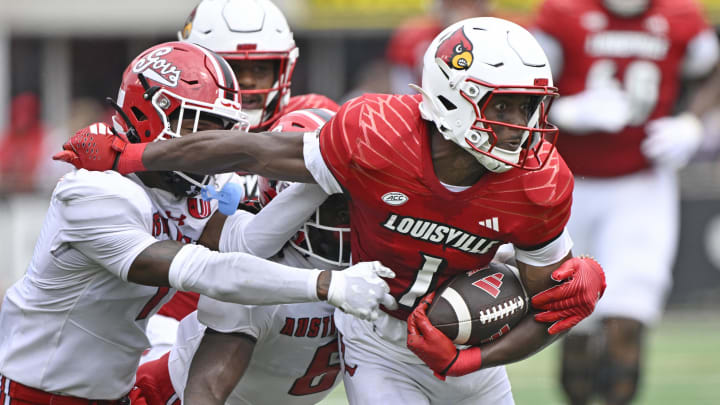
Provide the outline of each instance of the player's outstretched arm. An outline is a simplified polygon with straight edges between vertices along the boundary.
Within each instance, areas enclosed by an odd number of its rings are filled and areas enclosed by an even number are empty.
[[[243,376],[250,362],[255,343],[248,335],[233,333],[220,333],[208,328],[192,360],[185,390],[183,403],[190,405],[197,404],[220,405],[224,404],[234,388]]]
[[[140,171],[175,170],[210,174],[237,171],[246,171],[255,173],[269,178],[311,183],[315,181],[305,166],[303,155],[303,132],[244,133],[239,131],[225,130],[202,131],[194,134],[160,142],[146,143],[129,143],[126,138],[113,134],[105,124],[96,123],[78,131],[63,146],[63,151],[54,155],[53,159],[68,162],[79,168],[98,171],[115,170],[123,174]]]
[[[263,305],[308,302],[324,300],[346,312],[363,319],[374,319],[378,317],[380,303],[391,309],[396,305],[383,278],[391,278],[395,276],[391,270],[377,262],[361,262],[342,271],[331,271],[290,267],[240,252],[224,253],[211,251],[203,246],[188,244],[184,245],[175,241],[161,241],[148,246],[133,261],[127,275],[127,281],[154,286],[171,286],[182,291],[193,291],[218,300],[243,304]]]

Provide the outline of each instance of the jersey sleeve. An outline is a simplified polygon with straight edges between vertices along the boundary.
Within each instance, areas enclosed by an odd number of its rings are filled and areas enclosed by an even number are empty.
[[[345,103],[335,115],[316,133],[307,133],[304,142],[304,155],[306,166],[317,182],[327,194],[341,193],[352,179],[351,170],[351,162],[353,158],[354,148],[353,141],[359,127],[360,112],[362,105],[362,96]]]
[[[512,242],[516,248],[529,251],[533,251],[541,248],[556,240],[563,232],[570,216],[574,183],[573,175],[558,152],[553,149],[544,168],[535,172],[530,172],[521,178],[521,185],[525,193],[526,200],[530,207],[527,213],[528,222],[526,228],[519,232]]]
[[[80,170],[66,175],[57,187],[53,196],[53,203],[59,204],[60,228],[53,241],[51,250],[54,255],[66,247],[74,248],[112,273],[126,281],[129,268],[139,254],[146,248],[157,241],[151,234],[152,205],[149,199],[141,187],[115,172],[91,172]]]
[[[682,69],[683,77],[694,79],[704,77],[716,66],[720,50],[718,48],[718,38],[715,31],[710,25],[700,6],[697,2],[685,0],[679,0],[672,13],[674,22],[672,29],[675,40],[687,44],[684,55]]]
[[[278,305],[243,305],[219,301],[205,296],[201,296],[198,305],[197,317],[200,323],[212,329],[222,333],[241,333],[252,337],[259,341],[263,339],[271,331],[271,327],[273,323],[273,318],[279,307]]]

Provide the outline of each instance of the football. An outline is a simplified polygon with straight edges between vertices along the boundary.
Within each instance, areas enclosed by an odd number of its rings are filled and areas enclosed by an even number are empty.
[[[483,269],[470,271],[456,276],[439,288],[432,303],[427,311],[427,315],[432,324],[441,331],[456,344],[469,345],[476,345],[500,338],[514,327],[528,313],[529,299],[519,278],[519,273],[516,268],[508,264],[492,262],[489,266]]]

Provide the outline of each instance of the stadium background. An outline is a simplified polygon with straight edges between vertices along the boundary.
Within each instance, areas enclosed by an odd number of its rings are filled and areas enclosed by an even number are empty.
[[[31,255],[53,185],[67,167],[49,160],[50,154],[77,128],[107,116],[102,99],[116,94],[122,72],[128,62],[142,50],[158,42],[173,40],[197,0],[142,0],[104,1],[0,0],[0,134],[5,134],[10,114],[10,101],[19,94],[31,91],[40,99],[41,117],[47,136],[46,158],[26,191],[15,192],[10,188],[0,187],[0,293],[22,275]],[[678,256],[674,272],[675,286],[668,302],[668,314],[658,330],[650,336],[649,373],[639,402],[650,404],[720,404],[720,239],[720,113],[719,109],[706,117],[708,138],[699,159],[682,172],[682,230]],[[385,69],[384,53],[391,30],[404,19],[430,11],[432,0],[275,0],[287,15],[301,55],[293,80],[293,92],[298,95],[311,90],[340,101],[372,85]],[[538,404],[561,403],[552,368],[557,354],[552,347],[534,358],[511,366],[510,371],[518,404]],[[495,7],[503,14],[527,21],[540,0],[495,0]],[[715,26],[720,22],[720,0],[702,0],[709,19]],[[330,404],[346,403],[339,390],[323,403]]]

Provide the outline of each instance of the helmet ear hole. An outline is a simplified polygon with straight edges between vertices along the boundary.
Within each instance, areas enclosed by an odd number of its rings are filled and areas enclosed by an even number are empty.
[[[457,109],[457,106],[445,97],[442,95],[438,95],[438,99],[448,111],[451,111]]]
[[[138,108],[134,106],[130,109],[133,114],[135,118],[138,122],[147,120],[147,116]]]

